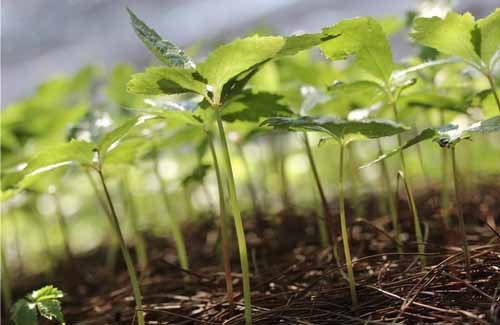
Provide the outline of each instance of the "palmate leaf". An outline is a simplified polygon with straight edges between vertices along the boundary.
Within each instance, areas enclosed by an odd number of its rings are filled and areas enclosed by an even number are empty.
[[[461,129],[456,125],[450,125],[438,128],[429,128],[425,129],[415,137],[409,140],[403,145],[392,150],[387,153],[380,156],[376,159],[360,167],[361,168],[365,168],[373,165],[396,154],[401,151],[423,141],[432,140],[441,146],[447,148],[455,145],[462,140],[466,139],[470,139],[473,134],[480,133],[500,132],[500,116],[496,116],[486,120],[475,123],[465,129]]]
[[[213,87],[214,97],[220,98],[223,86],[230,80],[240,74],[272,58],[282,49],[285,44],[285,39],[281,37],[271,36],[261,36],[256,35],[244,38],[239,38],[227,44],[221,46],[211,52],[206,60],[198,65],[198,72],[206,79],[208,84]]]
[[[409,129],[408,127],[388,120],[370,120],[352,121],[342,120],[331,117],[320,117],[302,116],[300,117],[274,117],[266,120],[260,125],[269,126],[278,129],[285,129],[295,131],[315,131],[325,133],[340,143],[346,144],[351,141],[358,140],[372,139],[390,136],[403,132]]]
[[[194,62],[177,46],[171,42],[162,38],[156,31],[149,27],[141,20],[128,8],[127,8],[134,30],[137,35],[146,46],[157,58],[168,66],[173,67],[190,68],[194,68],[195,66]]]
[[[474,18],[469,12],[461,15],[451,12],[443,19],[437,17],[427,18],[416,18],[414,25],[414,30],[410,35],[415,41],[423,45],[436,49],[442,53],[453,56],[456,55],[468,62],[477,65],[481,65],[481,60],[475,48],[473,41],[473,32],[475,28],[475,23]]]
[[[325,56],[333,60],[343,59],[355,54],[357,62],[361,68],[376,78],[388,83],[394,68],[392,54],[390,46],[386,36],[380,24],[374,19],[370,17],[360,17],[351,19],[343,20],[335,25],[324,29],[323,32],[326,35],[340,35],[337,37],[323,43],[319,46]]]
[[[206,95],[206,85],[200,80],[195,69],[187,69],[175,67],[152,67],[146,69],[144,72],[132,75],[132,79],[127,84],[127,91],[134,94],[150,95],[171,94],[176,94],[192,92],[202,95]]]

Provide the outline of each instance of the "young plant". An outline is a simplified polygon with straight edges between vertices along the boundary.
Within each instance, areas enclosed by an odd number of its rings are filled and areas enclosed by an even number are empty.
[[[400,124],[389,121],[379,120],[347,121],[329,117],[318,117],[303,116],[299,117],[276,117],[265,120],[261,125],[281,129],[285,129],[295,131],[313,131],[320,132],[328,136],[325,140],[334,140],[340,145],[339,162],[339,174],[338,179],[340,214],[341,231],[342,237],[349,284],[353,306],[356,307],[358,301],[356,291],[356,287],[349,243],[349,235],[345,210],[344,193],[344,151],[346,147],[351,141],[373,139],[395,135],[408,130],[408,128]]]
[[[13,305],[11,312],[11,320],[17,325],[34,325],[38,324],[38,315],[53,322],[61,324],[65,324],[60,301],[64,296],[63,292],[52,285],[48,285],[32,292],[19,300]]]
[[[142,310],[142,297],[138,279],[134,267],[133,262],[124,239],[120,224],[103,172],[104,166],[111,166],[108,162],[116,163],[122,159],[129,160],[133,153],[129,152],[125,155],[117,149],[120,145],[120,141],[135,127],[141,124],[149,117],[131,118],[120,126],[110,132],[105,134],[99,142],[95,144],[81,140],[73,140],[67,143],[53,147],[41,153],[33,158],[20,173],[22,174],[22,178],[18,184],[19,189],[25,188],[37,180],[40,175],[51,170],[72,164],[78,165],[84,169],[92,170],[96,172],[103,190],[105,197],[109,220],[112,228],[119,242],[122,255],[124,259],[131,284],[137,310],[137,320],[139,325],[144,325],[144,316]]]
[[[493,13],[482,19],[477,20],[468,12],[462,15],[452,12],[448,13],[444,19],[436,17],[428,18],[417,18],[414,23],[414,30],[410,36],[418,43],[435,49],[444,54],[458,57],[466,63],[477,70],[487,78],[490,86],[490,91],[494,97],[499,110],[500,110],[500,100],[496,89],[494,72],[496,64],[500,61],[499,51],[500,43],[500,10],[498,7]]]
[[[278,36],[260,36],[256,35],[241,39],[237,39],[216,49],[210,53],[206,60],[197,65],[178,47],[172,43],[163,39],[129,10],[132,24],[137,35],[156,57],[167,66],[148,68],[144,73],[136,74],[128,84],[128,90],[133,93],[148,95],[167,95],[187,93],[194,93],[202,98],[207,109],[211,109],[215,117],[222,149],[228,183],[228,191],[236,230],[240,260],[243,276],[243,291],[245,307],[245,324],[252,324],[250,288],[250,280],[248,258],[245,236],[229,149],[223,123],[223,114],[231,103],[238,103],[237,97],[243,94],[245,86],[251,78],[265,62],[287,55],[292,55],[302,50],[307,49],[335,36],[325,36],[321,33],[293,36],[286,38]]]
[[[464,139],[470,139],[474,134],[483,133],[500,132],[500,116],[497,116],[475,123],[468,127],[461,129],[455,125],[449,125],[445,127],[437,128],[429,128],[425,129],[417,136],[409,140],[403,145],[379,157],[375,160],[359,168],[365,168],[390,157],[406,149],[423,141],[430,140],[437,143],[442,147],[451,151],[452,165],[452,171],[454,180],[456,207],[460,232],[462,236],[465,265],[467,276],[470,277],[470,257],[468,245],[466,237],[465,223],[463,213],[459,174],[458,174],[455,151],[455,146]]]
[[[395,121],[400,123],[398,101],[401,92],[415,83],[415,79],[410,78],[412,73],[431,66],[445,63],[449,61],[441,61],[429,62],[403,70],[397,70],[393,60],[391,48],[382,27],[375,19],[368,17],[361,17],[344,20],[331,27],[324,29],[324,33],[328,35],[341,35],[336,38],[323,43],[319,47],[327,57],[333,60],[344,59],[351,55],[355,55],[356,59],[355,63],[366,75],[362,79],[346,84],[334,84],[330,89],[330,93],[358,93],[363,92],[373,94],[373,97],[384,101],[393,111]],[[402,170],[409,185],[409,190],[408,194],[411,210],[416,220],[419,220],[411,183],[404,156],[401,152],[400,158]],[[415,227],[416,235],[418,241],[422,264],[425,264],[424,249],[420,227]],[[401,137],[398,133],[398,144],[402,143]]]

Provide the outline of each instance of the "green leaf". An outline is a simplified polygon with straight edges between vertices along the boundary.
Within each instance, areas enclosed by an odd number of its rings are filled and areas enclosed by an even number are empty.
[[[380,156],[376,159],[358,168],[362,169],[369,167],[383,160],[395,155],[401,151],[414,145],[420,142],[431,139],[437,136],[440,133],[436,129],[432,128],[428,128],[423,130],[423,131],[413,138],[409,140],[403,145],[392,150]]]
[[[64,323],[64,319],[61,308],[61,304],[58,300],[52,299],[54,300],[45,300],[38,303],[37,304],[38,309],[40,313],[40,315],[50,320],[59,322],[60,323]]]
[[[290,116],[292,113],[286,106],[280,103],[282,96],[277,95],[265,92],[252,93],[247,91],[235,97],[222,108],[222,117],[225,121],[232,122],[237,120],[242,121],[251,121],[256,122],[265,117],[280,116]]]
[[[36,306],[34,303],[31,303],[25,299],[19,299],[13,306],[11,312],[11,318],[13,322],[17,325],[38,325]]]
[[[126,64],[119,64],[113,68],[112,72],[107,85],[106,90],[107,95],[117,104],[121,107],[134,107],[138,105],[142,99],[141,96],[133,95],[127,92],[126,85],[128,81],[131,77],[134,72],[134,70],[130,65]]]
[[[495,61],[499,59],[500,55],[500,8],[497,8],[493,13],[486,17],[477,21],[477,25],[479,29],[481,38],[480,49],[480,55],[483,60],[489,65],[490,70],[493,70]]]
[[[72,163],[76,163],[87,166],[92,165],[94,144],[88,142],[77,140],[72,140],[70,142],[48,148],[34,157],[22,171],[25,176],[31,176],[45,172]]]
[[[388,120],[368,120],[352,121],[342,120],[331,117],[318,117],[303,116],[299,117],[275,117],[265,120],[261,125],[266,126],[270,126],[276,129],[286,129],[294,131],[316,131],[324,133],[333,138],[340,143],[347,143],[356,140],[372,139],[394,135],[408,130],[408,127],[402,125]]]
[[[39,302],[44,300],[57,299],[63,298],[64,295],[62,291],[52,285],[48,285],[34,291],[29,295],[28,296],[29,299],[35,302]]]
[[[130,132],[132,128],[138,124],[140,120],[138,117],[135,117],[130,119],[118,127],[105,134],[99,142],[96,148],[99,150],[100,158],[104,159],[108,152],[112,150],[117,143]]]
[[[466,129],[464,132],[469,133],[483,133],[500,132],[500,116],[497,116],[475,123]]]
[[[444,54],[460,57],[471,64],[481,65],[481,60],[475,50],[473,42],[473,33],[475,26],[474,17],[469,13],[461,15],[451,12],[443,19],[437,17],[427,18],[416,18],[414,25],[414,30],[410,36],[417,42],[422,45],[434,48]]]
[[[180,48],[171,42],[162,38],[156,31],[149,27],[141,20],[128,8],[127,8],[134,30],[137,35],[151,52],[161,61],[171,67],[192,68],[196,67],[191,58],[187,57]]]
[[[468,103],[464,100],[458,100],[458,99],[436,93],[423,91],[425,92],[417,92],[406,95],[400,96],[398,100],[400,107],[414,107],[428,109],[436,109],[456,112],[459,113],[465,113],[468,107]]]
[[[289,56],[294,55],[300,52],[311,48],[322,43],[334,39],[340,35],[325,35],[322,33],[313,33],[311,34],[293,35],[285,38],[285,43],[284,45],[277,54],[276,57]]]
[[[373,76],[385,82],[388,82],[394,67],[391,49],[388,41],[381,26],[375,19],[368,17],[362,17],[344,20],[331,27],[324,29],[323,33],[327,35],[341,35],[334,39],[323,43],[319,46],[325,56],[333,60],[344,59],[351,55],[355,55],[358,63],[360,67]]]
[[[199,116],[201,112],[197,109],[198,105],[191,107],[187,105],[183,105],[179,103],[166,100],[147,100],[147,103],[152,106],[143,110],[144,112],[156,115],[157,116],[166,119],[170,125],[174,125],[174,126],[179,124],[184,125],[184,124],[197,127],[203,127],[203,119]],[[190,106],[193,103],[189,103]]]
[[[132,75],[132,79],[127,83],[127,91],[134,94],[152,95],[169,94],[176,94],[192,92],[202,95],[206,95],[206,85],[198,79],[199,77],[194,69],[188,69],[173,67],[152,67],[147,69],[142,73]]]
[[[207,174],[211,167],[211,165],[205,164],[199,164],[192,172],[192,173],[185,177],[182,181],[183,186],[187,186],[191,184],[199,184],[203,182],[203,180]]]
[[[372,101],[376,101],[380,99],[384,96],[384,90],[381,85],[372,81],[368,81],[363,80],[347,83],[338,82],[328,87],[329,94],[336,97],[348,97],[358,99],[358,100],[362,97],[366,97],[372,99]]]
[[[214,98],[220,98],[223,86],[234,77],[272,58],[283,48],[285,41],[282,37],[266,36],[260,36],[256,35],[247,38],[237,39],[214,50],[210,54],[206,60],[198,65],[198,70],[201,74],[213,88]]]

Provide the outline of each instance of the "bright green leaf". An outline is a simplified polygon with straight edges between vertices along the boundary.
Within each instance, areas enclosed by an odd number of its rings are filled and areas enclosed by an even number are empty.
[[[475,26],[474,17],[469,13],[461,15],[451,12],[443,19],[437,17],[427,18],[416,18],[414,25],[414,30],[411,34],[411,37],[420,44],[437,49],[444,54],[461,57],[464,60],[477,65],[482,62],[475,50],[473,42],[473,33]]]
[[[198,65],[198,70],[201,74],[213,88],[214,98],[220,98],[223,86],[234,77],[272,58],[283,48],[285,41],[282,37],[266,36],[260,36],[256,35],[247,38],[237,39],[214,50],[210,54],[206,60]]]
[[[323,43],[319,46],[323,53],[329,58],[333,60],[344,59],[351,55],[355,55],[358,65],[373,76],[385,82],[389,81],[393,68],[393,62],[391,49],[386,36],[381,26],[375,19],[368,17],[362,17],[344,20],[331,27],[324,29],[323,33],[327,35],[341,35],[336,38]]]
[[[483,60],[488,64],[490,69],[493,70],[494,61],[500,59],[500,8],[497,8],[493,13],[486,17],[477,21],[477,25],[479,29],[481,37],[480,50],[480,55]]]

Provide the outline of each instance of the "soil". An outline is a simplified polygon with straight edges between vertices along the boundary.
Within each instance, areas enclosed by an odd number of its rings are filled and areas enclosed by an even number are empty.
[[[355,310],[352,306],[348,286],[343,274],[343,262],[333,258],[332,249],[320,247],[314,212],[305,212],[293,207],[272,216],[264,215],[257,230],[252,216],[247,216],[245,225],[250,254],[253,314],[254,324],[356,324],[405,323],[500,324],[500,237],[496,225],[500,223],[500,184],[496,182],[482,185],[473,191],[464,193],[464,208],[468,241],[471,249],[470,279],[466,274],[455,212],[451,211],[452,224],[445,228],[439,207],[439,190],[431,188],[421,192],[417,197],[419,211],[427,232],[425,267],[417,254],[412,223],[406,200],[400,199],[399,207],[403,233],[409,238],[403,242],[402,252],[397,252],[392,237],[390,219],[378,212],[376,197],[368,197],[363,200],[366,222],[351,219],[351,252],[356,258],[354,264],[359,304]],[[218,254],[218,231],[208,217],[199,222],[185,227],[192,271],[181,270],[177,265],[172,242],[167,239],[148,239],[149,267],[140,272],[144,309],[148,324],[244,324],[238,254],[234,250],[232,264],[236,303],[233,309],[227,302],[222,264]],[[67,324],[133,324],[134,304],[124,265],[119,262],[114,273],[104,267],[106,248],[85,256],[78,256],[73,267],[61,265],[55,273],[53,283],[66,293],[63,303],[63,310]],[[17,278],[14,282],[14,296],[18,297],[46,283],[43,276]],[[333,203],[331,209],[338,219],[338,209]],[[343,256],[340,237],[338,239],[340,256]],[[353,215],[353,209],[349,208],[349,216]]]

